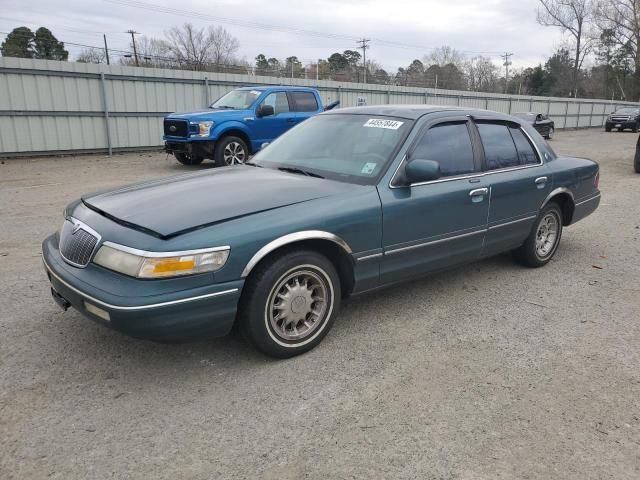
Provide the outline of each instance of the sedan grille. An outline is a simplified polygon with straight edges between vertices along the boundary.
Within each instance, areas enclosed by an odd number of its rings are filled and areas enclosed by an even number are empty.
[[[164,132],[165,136],[182,137],[189,137],[189,129],[187,121],[164,119]]]
[[[79,222],[75,221],[66,220],[63,225],[60,235],[59,249],[62,256],[67,262],[75,266],[83,267],[88,264],[99,241],[99,237],[90,232],[90,228]]]

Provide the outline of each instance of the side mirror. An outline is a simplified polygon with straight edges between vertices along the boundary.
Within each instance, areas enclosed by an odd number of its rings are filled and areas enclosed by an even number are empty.
[[[274,108],[272,105],[262,104],[258,109],[256,113],[258,117],[263,117],[270,116],[274,115]]]
[[[430,160],[415,159],[410,161],[405,168],[405,179],[409,185],[417,183],[435,180],[439,179],[441,176],[440,167],[438,162]]]

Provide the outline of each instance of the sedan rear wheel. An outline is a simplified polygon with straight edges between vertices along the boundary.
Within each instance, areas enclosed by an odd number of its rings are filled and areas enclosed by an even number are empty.
[[[533,228],[524,244],[514,252],[519,261],[525,265],[531,267],[540,267],[546,265],[552,258],[557,250],[562,236],[563,222],[562,210],[558,204],[554,202],[550,202],[540,213]]]
[[[328,332],[339,309],[341,290],[339,277],[333,264],[324,256],[314,251],[290,251],[266,260],[252,272],[246,283],[240,305],[238,319],[240,332],[256,347],[264,353],[277,358],[287,358],[309,351],[319,343]]]

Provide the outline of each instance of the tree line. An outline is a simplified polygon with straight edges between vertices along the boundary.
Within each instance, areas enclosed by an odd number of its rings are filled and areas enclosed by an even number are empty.
[[[538,65],[511,70],[508,75],[504,65],[487,56],[468,56],[449,46],[442,46],[394,71],[389,71],[376,61],[368,58],[365,64],[359,51],[350,49],[330,54],[327,58],[310,61],[292,55],[282,59],[261,52],[251,61],[238,57],[239,41],[221,26],[196,27],[189,23],[167,30],[163,38],[138,37],[128,50],[111,50],[112,63],[151,67],[170,68],[324,80],[380,84],[542,96],[601,98],[632,101],[640,98],[640,0],[538,0],[537,20],[541,25],[559,29],[564,34],[565,42]],[[33,32],[26,27],[18,27],[11,32],[0,46],[0,53],[5,56],[67,60],[69,53],[48,29],[42,27]],[[94,47],[83,49],[74,60],[82,62],[102,63],[106,61],[106,49]]]

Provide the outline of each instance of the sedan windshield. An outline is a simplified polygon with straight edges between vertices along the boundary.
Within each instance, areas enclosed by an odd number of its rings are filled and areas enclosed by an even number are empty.
[[[231,109],[238,110],[243,110],[248,109],[259,96],[260,96],[261,92],[257,90],[233,90],[220,98],[209,106],[209,108]]]
[[[334,114],[332,115],[320,115],[306,121],[281,137],[256,155],[251,163],[260,166],[279,169],[293,173],[309,175],[358,184],[373,184],[385,170],[394,152],[401,144],[411,128],[413,122],[402,118],[353,114]]]

